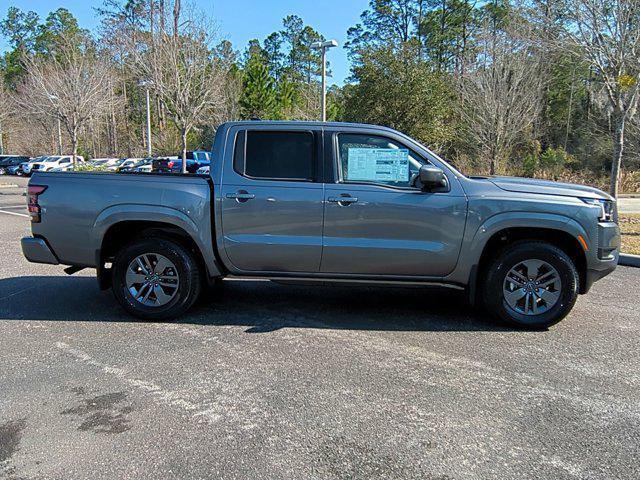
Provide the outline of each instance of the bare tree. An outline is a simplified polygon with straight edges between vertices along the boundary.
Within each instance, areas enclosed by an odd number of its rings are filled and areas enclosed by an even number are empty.
[[[617,198],[619,186],[620,170],[625,144],[625,133],[626,127],[636,114],[640,95],[640,0],[570,0],[568,11],[570,22],[566,33],[577,49],[577,53],[591,64],[604,91],[610,107],[614,144],[611,175],[610,193]]]
[[[461,115],[472,139],[479,147],[483,156],[489,161],[489,174],[495,174],[501,171],[501,163],[507,160],[510,153],[521,137],[530,129],[540,115],[543,78],[540,74],[541,58],[532,51],[531,37],[522,21],[514,21],[503,31],[498,32],[489,24],[477,35],[483,50],[465,66],[466,75],[460,81],[462,97],[464,101],[461,107]]]
[[[223,110],[225,73],[214,59],[210,49],[212,37],[209,30],[194,20],[189,19],[183,32],[176,36],[167,36],[160,33],[162,37],[153,42],[153,46],[145,51],[137,54],[136,61],[137,72],[141,79],[146,81],[162,102],[179,131],[182,144],[182,171],[186,174],[187,137],[193,128],[212,119],[216,111]]]
[[[9,117],[10,109],[10,98],[4,87],[5,86],[0,86],[0,154],[4,154],[4,140],[3,136],[7,127],[7,121]]]
[[[45,58],[30,57],[25,59],[27,70],[26,80],[19,88],[17,99],[23,110],[31,115],[49,117],[59,120],[70,137],[74,166],[78,150],[79,134],[85,129],[90,121],[105,114],[112,108],[115,97],[111,95],[110,64],[99,56],[90,47],[74,45],[69,41],[60,45],[57,55]]]

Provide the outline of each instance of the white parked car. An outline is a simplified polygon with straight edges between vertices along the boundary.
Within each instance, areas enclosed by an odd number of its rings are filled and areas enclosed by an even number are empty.
[[[127,168],[133,166],[142,159],[140,158],[122,158],[113,164],[107,167],[108,171],[116,172],[123,168]]]
[[[94,159],[89,162],[92,166],[97,167],[103,167],[108,168],[114,166],[116,166],[120,160],[121,159],[115,158],[96,158],[98,159]]]
[[[204,166],[203,166],[197,169],[196,174],[201,175],[209,175],[210,173],[210,166],[208,165]]]
[[[21,165],[22,174],[27,176],[31,174],[32,167],[34,163],[39,163],[45,161],[45,159],[49,157],[46,155],[42,156],[36,157],[22,164]]]
[[[50,156],[41,161],[35,162],[31,165],[31,173],[38,172],[61,171],[69,171],[73,169],[73,157],[69,154],[64,156]],[[76,161],[79,163],[84,163],[84,158],[81,156],[76,156]]]
[[[151,158],[146,158],[142,160],[136,164],[132,167],[131,167],[127,170],[131,172],[136,172],[151,173],[152,171],[153,162],[154,158],[149,157]]]

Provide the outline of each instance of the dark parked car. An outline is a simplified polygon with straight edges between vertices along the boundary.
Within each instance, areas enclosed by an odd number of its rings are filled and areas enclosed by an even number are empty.
[[[19,167],[22,163],[29,161],[29,157],[25,156],[11,156],[0,161],[0,175],[9,174],[16,174]]]
[[[181,173],[182,169],[182,159],[178,157],[161,157],[154,160],[152,171],[155,173]],[[196,173],[199,168],[210,165],[209,156],[209,152],[195,151],[187,151],[187,173]]]

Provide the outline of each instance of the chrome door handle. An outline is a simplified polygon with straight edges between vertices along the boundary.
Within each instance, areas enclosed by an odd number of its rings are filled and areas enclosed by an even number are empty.
[[[348,196],[342,197],[329,197],[327,200],[332,203],[337,203],[342,206],[346,206],[357,202],[359,198],[355,197]]]
[[[245,202],[247,201],[255,198],[255,195],[249,193],[245,191],[239,191],[241,192],[234,193],[230,193],[226,194],[226,198],[230,199],[234,199],[238,201],[239,202]]]

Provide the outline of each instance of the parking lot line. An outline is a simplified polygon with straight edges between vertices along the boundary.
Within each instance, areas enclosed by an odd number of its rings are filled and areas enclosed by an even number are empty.
[[[0,213],[3,213],[11,215],[19,216],[23,217],[27,217],[28,219],[29,215],[28,214],[24,214],[15,212],[11,212],[2,210],[0,210]]]

